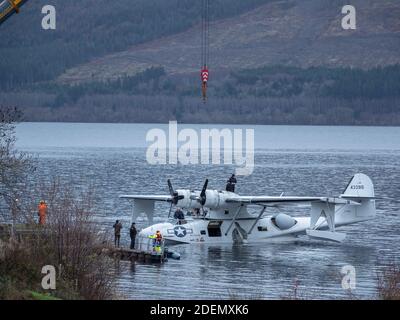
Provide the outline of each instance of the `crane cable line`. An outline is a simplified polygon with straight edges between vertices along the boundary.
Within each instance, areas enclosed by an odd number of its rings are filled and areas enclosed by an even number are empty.
[[[209,27],[210,23],[209,14],[209,0],[202,0],[202,53],[202,67],[208,67],[209,51]]]
[[[203,101],[205,102],[207,98],[207,86],[209,77],[209,73],[208,69],[209,65],[209,28],[210,24],[209,9],[210,5],[208,0],[202,0],[201,17],[201,73],[202,89],[202,93]]]

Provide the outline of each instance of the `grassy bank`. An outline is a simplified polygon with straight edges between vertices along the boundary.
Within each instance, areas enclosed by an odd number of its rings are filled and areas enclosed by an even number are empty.
[[[53,190],[53,194],[47,198],[49,206],[46,226],[39,226],[35,223],[18,224],[12,231],[10,226],[1,226],[0,231],[0,299],[20,299],[43,300],[66,299],[113,299],[115,280],[113,270],[113,261],[103,253],[102,249],[108,241],[107,237],[92,220],[93,212],[90,207],[91,201],[89,197],[77,197],[64,186],[59,185]],[[43,266],[53,266],[55,271],[55,289],[45,289],[42,284],[47,273],[42,271]]]

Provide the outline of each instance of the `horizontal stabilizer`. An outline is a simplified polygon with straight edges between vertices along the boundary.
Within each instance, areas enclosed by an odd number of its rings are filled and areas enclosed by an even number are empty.
[[[337,242],[341,242],[345,239],[346,235],[347,234],[329,231],[325,231],[308,229],[307,228],[306,232],[309,237],[312,238],[325,240]]]

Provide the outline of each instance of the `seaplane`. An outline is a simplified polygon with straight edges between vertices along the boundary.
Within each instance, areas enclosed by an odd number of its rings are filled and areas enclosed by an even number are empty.
[[[133,220],[143,213],[147,216],[150,226],[140,231],[139,236],[146,237],[153,235],[156,231],[160,231],[167,244],[226,243],[251,243],[255,242],[293,240],[302,235],[314,239],[342,242],[347,235],[336,231],[336,227],[357,223],[373,219],[376,215],[374,187],[370,178],[365,174],[357,173],[351,179],[342,194],[334,197],[320,196],[243,196],[231,191],[219,190],[207,190],[208,178],[201,191],[185,190],[174,190],[170,180],[168,180],[169,194],[165,195],[121,195],[120,198],[133,201],[134,208]],[[166,222],[153,224],[155,205],[157,201],[170,203],[170,208]],[[307,209],[307,215],[302,217],[292,216],[281,211],[288,205],[296,205]],[[187,210],[192,213],[179,220],[171,218],[171,212],[174,206]],[[273,211],[271,215],[267,215],[268,211]]]

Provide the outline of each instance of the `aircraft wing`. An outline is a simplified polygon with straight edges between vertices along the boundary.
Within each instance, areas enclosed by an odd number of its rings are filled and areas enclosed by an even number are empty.
[[[249,204],[274,204],[291,203],[310,202],[319,201],[323,201],[327,198],[319,197],[308,197],[286,196],[276,196],[278,197],[270,196],[237,196],[230,198],[226,199],[226,202],[234,203]]]
[[[118,197],[123,199],[140,200],[159,201],[163,201],[167,202],[172,200],[172,197],[169,195],[121,195]]]
[[[318,202],[322,203],[337,204],[343,204],[360,205],[360,203],[356,201],[345,199],[338,197],[319,197],[285,196],[236,196],[231,198],[226,199],[226,203],[235,203],[247,205],[251,204],[255,204],[275,206],[287,204],[306,203]]]

